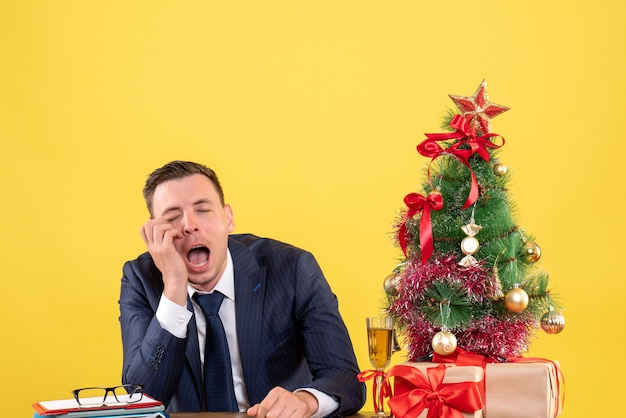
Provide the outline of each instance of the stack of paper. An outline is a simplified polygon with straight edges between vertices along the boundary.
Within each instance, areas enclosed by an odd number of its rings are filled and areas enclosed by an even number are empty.
[[[32,405],[35,410],[34,418],[86,418],[90,417],[105,418],[167,418],[167,414],[164,413],[164,405],[160,402],[144,394],[140,401],[127,404],[121,399],[119,400],[123,402],[103,405],[87,406],[82,406],[77,403],[75,399],[43,401],[38,402]]]

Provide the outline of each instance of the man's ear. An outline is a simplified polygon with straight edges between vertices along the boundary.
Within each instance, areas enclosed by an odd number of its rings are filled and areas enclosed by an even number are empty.
[[[234,214],[232,208],[229,204],[224,204],[224,209],[226,214],[227,222],[227,231],[230,233],[234,231],[235,224],[234,223]]]

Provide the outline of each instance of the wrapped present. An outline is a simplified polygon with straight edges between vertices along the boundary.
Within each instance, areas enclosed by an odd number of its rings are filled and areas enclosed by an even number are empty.
[[[394,418],[483,418],[484,391],[483,368],[474,366],[458,366],[425,362],[420,363],[405,363],[392,367],[387,374],[387,378],[393,377],[393,393],[388,403]]]
[[[486,365],[486,396],[485,417],[490,418],[553,418],[561,415],[562,377],[558,362],[540,359],[513,358],[507,363],[491,363]]]
[[[564,379],[558,362],[551,360],[540,358],[509,357],[504,364],[471,352],[458,348],[453,353],[447,356],[433,355],[433,361],[437,363],[454,364],[458,366],[474,365],[483,367],[485,371],[485,406],[484,410],[486,418],[553,418],[561,415],[564,393]]]

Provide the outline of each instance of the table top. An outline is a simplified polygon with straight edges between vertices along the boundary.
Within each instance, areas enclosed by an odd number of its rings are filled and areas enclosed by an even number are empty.
[[[170,418],[240,418],[247,417],[247,414],[243,412],[178,412],[176,413],[169,413]]]
[[[243,418],[249,416],[244,412],[179,412],[175,413],[169,413],[170,418]],[[364,412],[362,411],[357,414],[349,416],[356,418],[368,418],[372,417],[373,413],[371,412]]]

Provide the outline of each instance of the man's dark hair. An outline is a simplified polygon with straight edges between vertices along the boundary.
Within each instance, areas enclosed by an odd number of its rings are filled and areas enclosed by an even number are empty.
[[[204,165],[194,162],[175,160],[155,170],[148,176],[143,191],[143,195],[150,213],[153,217],[152,206],[152,198],[158,185],[171,180],[182,178],[196,174],[200,174],[206,176],[214,185],[219,195],[221,204],[224,205],[225,203],[223,190],[216,174],[213,170]]]

